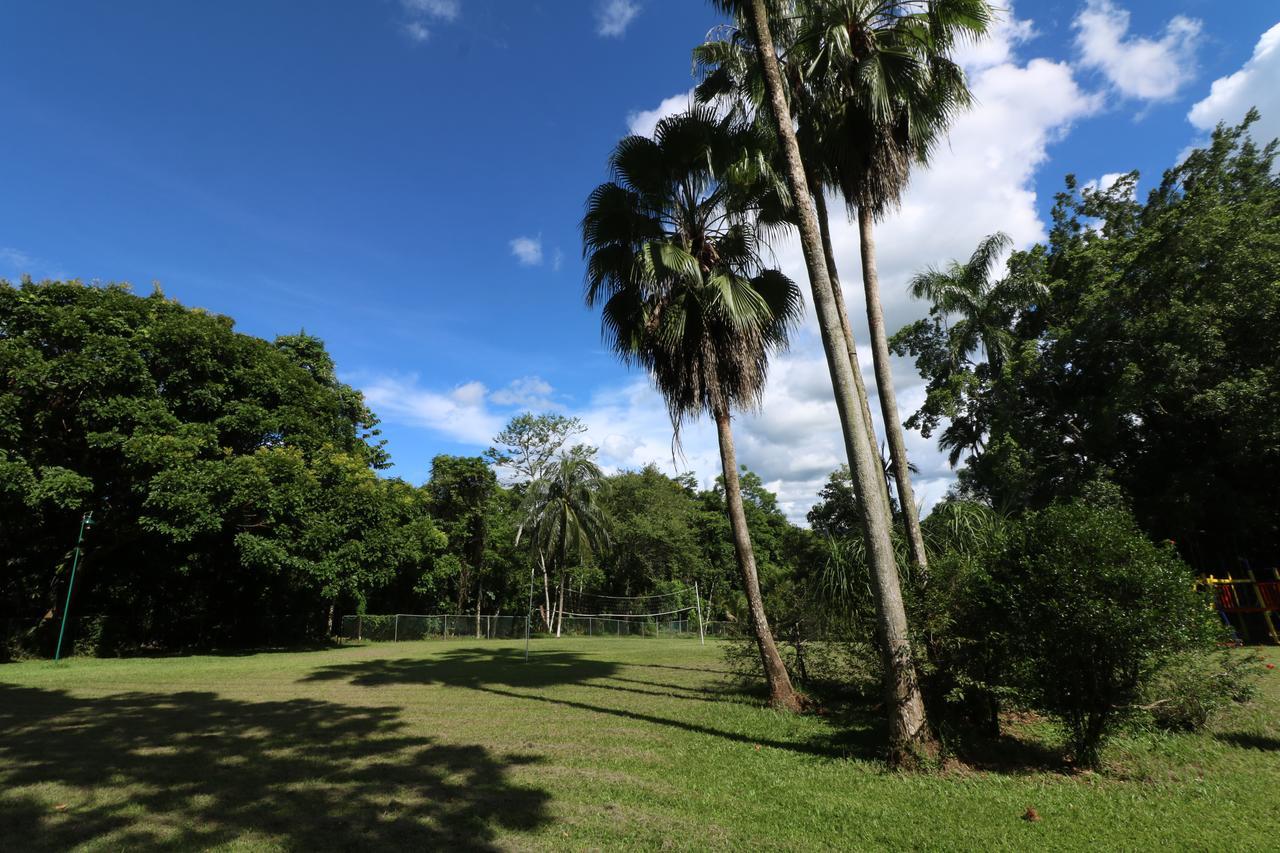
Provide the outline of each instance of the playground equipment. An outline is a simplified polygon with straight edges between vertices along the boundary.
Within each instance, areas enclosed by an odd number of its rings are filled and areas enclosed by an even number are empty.
[[[1247,577],[1236,578],[1229,574],[1224,578],[1209,576],[1206,581],[1213,593],[1218,611],[1226,624],[1232,628],[1244,643],[1252,642],[1255,634],[1264,634],[1271,642],[1280,644],[1280,632],[1277,627],[1280,623],[1280,569],[1272,569],[1273,580],[1259,580],[1252,569],[1248,568],[1246,572]]]

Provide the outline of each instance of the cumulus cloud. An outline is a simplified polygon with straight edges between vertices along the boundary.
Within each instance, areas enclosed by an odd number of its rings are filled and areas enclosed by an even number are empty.
[[[423,388],[416,374],[405,377],[381,377],[362,384],[361,388],[369,405],[383,419],[429,429],[461,442],[483,445],[502,427],[504,419],[488,407],[488,390],[482,383],[471,381],[442,392]]]
[[[504,388],[494,392],[489,396],[492,402],[501,406],[512,406],[541,411],[558,408],[560,407],[551,400],[552,386],[544,380],[535,376],[515,379]]]
[[[677,94],[664,99],[654,108],[646,110],[636,110],[628,114],[626,120],[628,131],[631,135],[647,136],[652,137],[656,128],[657,123],[666,117],[678,114],[687,110],[694,100],[694,94],[692,89],[686,92]]]
[[[540,266],[543,261],[543,253],[541,235],[536,237],[520,236],[510,240],[510,247],[513,254],[521,265],[528,266]]]
[[[597,5],[595,16],[597,34],[603,37],[621,37],[640,11],[640,4],[631,0],[604,0]]]
[[[1115,90],[1127,97],[1151,101],[1169,100],[1195,76],[1195,54],[1202,27],[1200,20],[1177,15],[1169,20],[1159,38],[1129,35],[1130,13],[1107,0],[1089,0],[1075,19],[1076,41],[1083,65],[1100,70]]]
[[[1207,96],[1194,105],[1188,114],[1189,121],[1200,130],[1210,130],[1219,122],[1238,123],[1250,107],[1257,107],[1262,116],[1251,132],[1257,141],[1264,143],[1280,136],[1280,23],[1261,34],[1250,58],[1240,70],[1214,81]]]

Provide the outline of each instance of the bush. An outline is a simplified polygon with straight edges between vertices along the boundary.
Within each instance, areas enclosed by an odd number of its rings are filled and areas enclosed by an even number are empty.
[[[1224,649],[1213,651],[1191,651],[1172,657],[1156,670],[1144,689],[1143,706],[1152,725],[1165,730],[1184,731],[1198,731],[1204,729],[1213,718],[1234,703],[1246,703],[1256,695],[1258,680],[1262,673],[1260,659],[1251,653]]]
[[[1155,546],[1140,532],[1130,512],[1118,506],[1096,505],[1080,501],[1028,514],[1014,527],[1007,547],[992,567],[992,596],[1005,611],[1016,660],[1012,677],[1033,706],[1062,721],[1077,762],[1096,767],[1103,743],[1120,722],[1138,712],[1145,689],[1173,656],[1185,651],[1210,648],[1216,627],[1206,598],[1196,590],[1194,575],[1169,544]]]
[[[998,735],[1000,707],[1015,696],[1009,684],[1010,662],[1015,658],[1005,604],[994,593],[990,567],[1004,550],[1008,523],[986,506],[968,501],[950,500],[937,506],[921,525],[930,556],[928,578],[916,584],[909,597],[921,685],[933,724],[945,741],[962,730],[976,730],[988,736]]]

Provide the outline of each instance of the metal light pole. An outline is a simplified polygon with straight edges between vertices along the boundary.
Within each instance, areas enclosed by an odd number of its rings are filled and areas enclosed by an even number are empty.
[[[86,528],[93,526],[92,510],[83,515],[73,559],[73,564],[69,582],[66,601],[65,605],[55,653],[55,661],[59,661],[64,636],[78,562],[81,554],[81,549]]]

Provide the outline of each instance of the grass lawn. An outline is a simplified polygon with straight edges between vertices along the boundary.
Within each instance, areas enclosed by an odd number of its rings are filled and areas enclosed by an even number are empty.
[[[703,848],[1142,849],[1275,849],[1280,847],[1280,669],[1268,672],[1259,704],[1235,710],[1207,735],[1128,736],[1111,747],[1107,773],[1068,776],[1047,765],[1044,749],[1015,748],[1000,769],[893,774],[874,759],[880,737],[872,723],[815,716],[788,717],[765,710],[726,673],[719,647],[690,640],[598,639],[535,640],[533,662],[524,664],[520,643],[469,640],[367,645],[311,652],[153,659],[29,662],[0,666],[0,850],[224,847],[232,849],[559,848]],[[1021,818],[1034,805],[1040,822]]]

